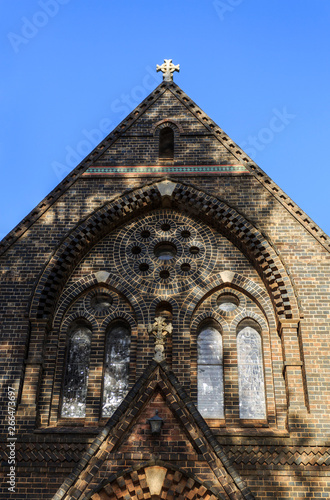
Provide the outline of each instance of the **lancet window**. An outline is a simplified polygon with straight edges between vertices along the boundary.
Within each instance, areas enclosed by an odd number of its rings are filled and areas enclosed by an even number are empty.
[[[258,331],[258,326],[254,321],[245,320],[238,326],[237,341],[238,369],[239,389],[239,410],[241,419],[266,419],[266,414],[265,391],[264,383],[263,362],[261,337]]]
[[[112,324],[107,332],[105,352],[104,380],[103,385],[103,395],[102,416],[107,417],[111,416],[127,394],[129,385],[130,340],[130,328],[126,322],[120,321]]]
[[[198,408],[201,414],[204,418],[217,419],[224,417],[223,373],[222,337],[218,327],[214,324],[210,323],[204,325],[200,330],[197,341],[198,355]]]
[[[81,418],[85,417],[86,409],[86,401],[88,381],[89,371],[89,365],[91,341],[91,331],[86,325],[76,325],[73,329],[69,338],[66,368],[63,389],[63,395],[61,413],[61,417],[77,418]]]

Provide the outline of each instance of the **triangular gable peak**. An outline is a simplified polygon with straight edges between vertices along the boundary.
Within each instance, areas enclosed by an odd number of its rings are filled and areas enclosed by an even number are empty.
[[[330,247],[330,239],[271,179],[231,138],[200,109],[180,87],[173,82],[164,81],[143,101],[64,179],[57,185],[55,189],[30,212],[0,243],[0,255],[4,252],[70,188],[81,176],[96,173],[91,170],[97,168],[109,149],[140,120],[143,116],[165,93],[170,94],[189,111],[192,116],[202,125],[204,130],[215,138],[228,154],[228,165],[214,165],[212,170],[208,164],[208,170],[192,166],[188,173],[197,175],[207,171],[217,174],[229,167],[234,172],[236,168],[237,173],[248,173],[256,178],[290,213],[293,217],[301,223],[307,231],[311,234],[329,251]],[[184,170],[180,170],[180,175],[185,174]],[[122,175],[128,175],[123,170]],[[165,171],[160,173],[167,175]],[[176,173],[172,170],[171,175]],[[155,169],[153,174],[157,174]],[[141,175],[141,169],[138,174]],[[120,173],[116,171],[111,173]]]
[[[186,477],[184,486],[177,481],[177,488],[187,488],[187,481],[189,477],[191,488],[198,483],[199,493],[209,491],[208,499],[212,496],[220,499],[235,500],[242,499],[253,500],[253,496],[239,475],[231,465],[220,445],[190,399],[173,374],[167,368],[165,362],[158,363],[154,360],[126,397],[120,406],[109,420],[107,425],[85,453],[77,467],[64,482],[53,498],[55,500],[110,498],[116,487],[125,488],[125,474],[131,485],[133,471],[144,470],[154,465],[166,472],[158,472],[165,482],[165,475],[173,476],[172,472],[179,469],[175,466],[179,458],[183,463],[190,460],[191,456],[195,454],[199,461],[202,472],[201,476],[206,473],[209,479],[207,485],[203,485],[202,477],[197,477],[191,482],[192,475],[189,469],[181,469],[176,478]],[[154,414],[157,405],[160,415],[165,417],[161,433],[155,440],[148,428],[148,417]],[[116,472],[113,468],[114,458],[125,454],[126,448],[130,448],[131,466],[128,472],[119,466]],[[172,449],[172,453],[168,453],[173,441],[180,444],[181,450]],[[136,448],[140,450],[134,452],[134,444],[136,439],[144,439]],[[148,487],[148,478],[144,478],[144,487]],[[185,498],[191,498],[186,490]],[[167,480],[163,486],[170,487]],[[152,470],[151,475],[157,472]],[[166,459],[162,460],[162,454]]]

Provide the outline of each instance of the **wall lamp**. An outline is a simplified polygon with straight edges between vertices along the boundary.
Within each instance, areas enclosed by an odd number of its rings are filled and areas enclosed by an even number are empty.
[[[147,420],[149,422],[151,429],[151,433],[154,434],[159,434],[161,430],[161,428],[164,422],[162,418],[158,416],[158,410],[155,410],[155,415],[151,418]]]

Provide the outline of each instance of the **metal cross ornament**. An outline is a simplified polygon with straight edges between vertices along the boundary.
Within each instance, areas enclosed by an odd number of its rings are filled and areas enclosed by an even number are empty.
[[[148,333],[154,335],[155,339],[155,353],[154,360],[161,362],[164,358],[164,352],[165,338],[167,334],[171,335],[173,328],[171,323],[167,324],[164,318],[159,316],[155,318],[154,323],[148,324]]]
[[[163,74],[163,81],[173,81],[173,73],[176,71],[180,72],[180,65],[175,65],[172,63],[172,59],[164,59],[164,63],[162,65],[158,65],[156,66],[157,72],[162,70]]]

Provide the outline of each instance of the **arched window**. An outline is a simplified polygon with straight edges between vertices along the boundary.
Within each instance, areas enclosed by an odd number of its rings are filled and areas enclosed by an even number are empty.
[[[104,378],[103,395],[102,416],[107,417],[111,416],[127,394],[129,385],[130,338],[130,329],[126,322],[119,321],[112,324],[107,334],[106,342],[105,357]]]
[[[213,419],[224,418],[223,372],[222,338],[218,328],[215,324],[210,323],[203,325],[197,338],[198,356],[198,409],[203,417]]]
[[[86,400],[88,380],[89,370],[89,365],[91,338],[91,330],[87,327],[83,325],[78,325],[74,327],[69,339],[65,377],[64,378],[63,396],[61,414],[62,417],[75,418],[81,418],[85,417],[86,409]]]
[[[169,127],[165,127],[160,130],[159,135],[159,158],[162,159],[173,160],[174,158],[174,131]]]
[[[241,419],[266,419],[266,414],[265,391],[264,382],[263,363],[261,337],[258,331],[259,327],[255,322],[249,320],[241,322],[238,328],[237,341],[238,367],[239,389],[239,407]]]

